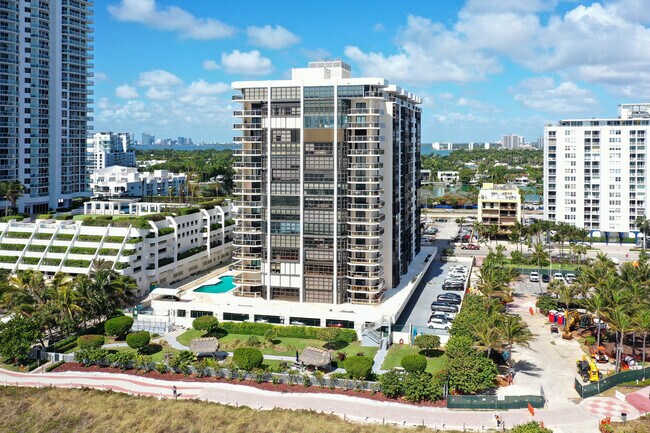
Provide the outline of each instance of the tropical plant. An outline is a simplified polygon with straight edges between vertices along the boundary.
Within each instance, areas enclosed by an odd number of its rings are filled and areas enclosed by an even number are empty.
[[[369,357],[361,356],[355,355],[357,356],[348,357],[344,362],[344,367],[350,379],[363,380],[368,379],[372,371],[373,360]]]
[[[427,366],[427,361],[425,356],[418,354],[409,354],[404,356],[403,356],[400,362],[401,367],[408,373],[420,373],[424,372]]]
[[[530,342],[534,340],[535,338],[521,317],[517,315],[503,315],[497,322],[497,328],[501,336],[503,342],[507,349],[508,355],[508,363],[512,368],[513,362],[512,350],[515,344],[519,346],[528,347],[530,346]]]
[[[439,348],[440,346],[440,337],[436,335],[430,334],[421,334],[415,337],[414,344],[415,346],[421,349],[428,351]]]
[[[124,339],[130,330],[134,322],[133,318],[126,316],[121,316],[107,320],[104,326],[106,334],[112,336],[116,336],[117,338]]]
[[[261,366],[264,358],[260,350],[255,348],[239,348],[234,350],[233,357],[233,361],[237,366],[239,368],[246,371],[250,371]]]
[[[140,353],[149,346],[150,341],[151,337],[149,331],[138,331],[131,333],[126,336],[126,342],[129,347],[136,350]]]

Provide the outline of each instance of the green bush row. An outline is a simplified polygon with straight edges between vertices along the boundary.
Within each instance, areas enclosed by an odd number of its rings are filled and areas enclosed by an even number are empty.
[[[101,235],[88,235],[80,234],[77,238],[78,241],[89,242],[99,242],[103,239]]]
[[[68,247],[69,246],[61,246],[53,245],[49,247],[49,252],[54,253],[64,253],[67,251]]]
[[[172,227],[165,227],[160,229],[159,228],[158,235],[161,236],[167,235],[169,234],[174,233],[175,229]]]
[[[168,257],[160,259],[159,259],[158,263],[158,267],[162,267],[174,262],[174,261],[173,257]]]
[[[48,366],[45,370],[46,372],[50,372],[57,368],[65,363],[65,362],[66,361],[62,360]]]
[[[2,243],[4,244],[0,244],[0,250],[23,251],[22,250],[24,249],[25,245],[21,244],[8,244]]]
[[[42,264],[45,266],[59,266],[61,262],[61,259],[55,258],[48,258],[44,259]]]
[[[87,247],[74,247],[70,249],[70,253],[73,254],[93,255],[97,252],[97,248]]]
[[[212,231],[217,230],[222,228],[222,225],[219,223],[212,223],[210,226],[210,230]]]
[[[14,263],[16,262],[18,257],[16,256],[0,256],[0,263]]]
[[[65,241],[72,240],[74,236],[73,234],[64,234],[60,233],[56,235],[55,240],[61,240]]]
[[[208,246],[203,246],[195,247],[183,252],[178,254],[177,256],[177,260],[181,260],[183,259],[199,253],[206,250]]]
[[[227,227],[235,224],[235,220],[233,219],[227,219],[226,221],[225,219],[224,225]]]
[[[28,217],[28,215],[22,214],[15,214],[17,215],[12,215],[0,217],[0,222],[8,222],[12,220],[21,221]]]
[[[35,238],[41,240],[48,240],[52,238],[53,234],[54,233],[36,233]]]
[[[101,248],[99,252],[100,255],[114,256],[118,254],[119,253],[119,249],[107,248]]]
[[[88,260],[66,259],[64,263],[64,266],[73,267],[84,268],[88,268],[92,261]]]
[[[46,245],[40,245],[32,244],[28,246],[28,251],[33,252],[41,252],[45,251],[46,247]]]
[[[40,220],[46,219],[50,219],[54,217],[54,215],[49,213],[44,213],[46,214],[40,214],[36,215],[35,219],[42,219]]]
[[[271,324],[252,322],[222,322],[220,327],[230,333],[238,334],[264,336],[268,330],[274,330],[278,338],[285,337],[290,338],[319,339],[319,332],[322,328],[317,327],[299,326],[280,326]],[[357,341],[357,333],[352,329],[345,329],[340,329],[339,338],[340,341],[351,342]]]
[[[63,352],[60,347],[66,346],[72,343],[76,346],[77,342],[77,336],[75,335],[76,336],[71,336],[64,339],[60,340],[47,348],[46,347],[46,351],[51,352],[55,352],[59,353]]]
[[[182,215],[188,215],[200,212],[201,209],[198,207],[190,207],[188,208],[182,208],[179,210],[179,214]]]
[[[55,220],[71,220],[73,219],[73,215],[69,214],[65,214],[67,215],[62,215],[56,216]]]
[[[36,265],[41,260],[37,257],[23,257],[22,262],[22,263],[30,265]]]
[[[120,244],[124,241],[124,237],[122,236],[107,236],[105,240],[105,242],[115,243],[119,243]]]
[[[13,238],[19,238],[26,239],[30,238],[32,233],[30,232],[7,232],[6,235],[6,237]]]
[[[137,238],[132,238],[127,241],[128,244],[136,244],[141,242],[143,238],[141,237],[135,237]]]
[[[127,263],[122,262],[118,262],[115,266],[116,269],[121,270],[129,268],[130,265]]]

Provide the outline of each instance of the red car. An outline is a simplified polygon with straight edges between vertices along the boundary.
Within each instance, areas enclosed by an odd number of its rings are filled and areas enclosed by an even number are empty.
[[[479,250],[480,248],[480,246],[476,244],[463,244],[461,247],[461,249],[475,250]]]

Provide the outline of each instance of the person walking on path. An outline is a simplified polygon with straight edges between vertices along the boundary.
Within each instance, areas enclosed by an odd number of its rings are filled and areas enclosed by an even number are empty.
[[[178,395],[176,386],[174,385],[172,388],[173,397],[176,401]]]

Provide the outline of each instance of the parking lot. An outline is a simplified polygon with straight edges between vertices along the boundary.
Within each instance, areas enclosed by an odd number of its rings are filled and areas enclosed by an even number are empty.
[[[464,290],[450,290],[446,291],[442,289],[443,282],[448,275],[451,268],[458,265],[464,265],[469,267],[470,258],[464,259],[460,262],[456,263],[452,262],[447,263],[440,261],[440,253],[444,248],[448,247],[449,239],[456,235],[458,231],[458,227],[451,218],[445,223],[433,223],[439,229],[434,244],[439,247],[439,252],[416,290],[398,319],[396,325],[408,326],[410,323],[418,333],[435,333],[441,335],[449,334],[443,329],[428,329],[428,323],[431,312],[431,303],[437,300],[438,295],[445,293],[452,293],[464,296]]]

